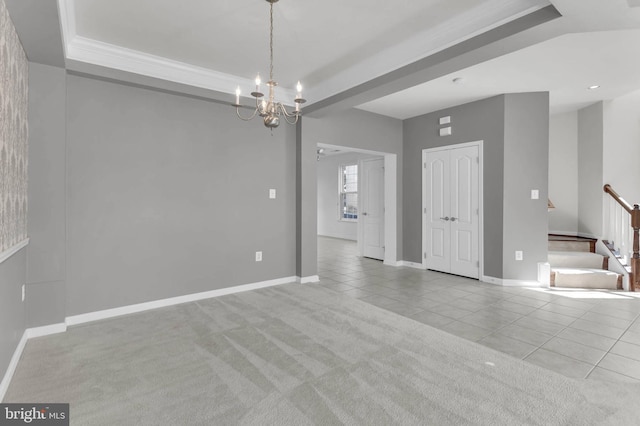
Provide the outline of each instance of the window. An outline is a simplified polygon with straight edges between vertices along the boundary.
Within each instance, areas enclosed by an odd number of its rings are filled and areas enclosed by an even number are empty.
[[[358,215],[358,167],[356,163],[351,165],[344,165],[340,167],[339,184],[339,219],[346,221],[357,221]]]

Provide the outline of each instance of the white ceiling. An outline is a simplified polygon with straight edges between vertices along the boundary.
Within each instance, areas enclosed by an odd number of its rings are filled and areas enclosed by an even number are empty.
[[[423,113],[442,109],[489,97],[501,93],[513,93],[543,91],[550,91],[551,114],[575,110],[601,100],[612,99],[640,89],[640,29],[615,31],[567,34],[430,81],[425,83],[361,105],[361,109],[401,119],[413,117]],[[597,90],[589,90],[591,85],[600,85]]]
[[[275,45],[275,78],[285,88],[292,88],[297,80],[302,80],[310,104],[328,99],[498,26],[553,4],[564,17],[541,25],[529,47],[497,57],[411,87],[400,87],[397,92],[356,106],[366,110],[398,118],[408,118],[442,108],[502,93],[550,90],[553,111],[564,111],[640,89],[640,11],[635,0],[401,0],[392,1],[370,0],[281,0],[274,5]],[[185,3],[169,0],[58,0],[67,63],[85,63],[213,90],[230,96],[239,84],[247,94],[258,71],[265,81],[268,74],[268,28],[269,4],[263,0],[191,0]],[[586,86],[600,84],[600,90],[588,91]],[[462,77],[462,84],[452,84],[453,77]],[[291,90],[280,90],[283,96],[292,96]]]

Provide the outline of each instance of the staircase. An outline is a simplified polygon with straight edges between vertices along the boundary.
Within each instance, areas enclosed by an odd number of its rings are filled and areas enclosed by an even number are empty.
[[[558,235],[549,235],[549,244],[548,261],[551,267],[551,275],[550,280],[551,286],[569,288],[600,289],[606,289],[615,290],[622,289],[623,276],[608,270],[608,257],[595,253],[596,244],[597,240],[588,238]]]

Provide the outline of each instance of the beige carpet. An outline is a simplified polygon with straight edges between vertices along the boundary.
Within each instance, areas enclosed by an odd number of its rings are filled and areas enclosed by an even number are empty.
[[[638,424],[636,401],[640,386],[573,380],[378,308],[314,285],[287,284],[282,286],[206,300],[71,328],[67,333],[29,340],[4,402],[69,402],[72,425],[304,425],[308,424],[401,425],[510,425],[537,424],[541,425]]]

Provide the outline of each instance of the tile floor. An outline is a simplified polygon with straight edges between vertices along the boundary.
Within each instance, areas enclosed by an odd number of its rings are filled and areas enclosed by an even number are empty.
[[[411,268],[385,266],[380,261],[358,257],[356,242],[318,236],[318,265],[320,285],[440,329],[570,377],[616,381],[640,382],[640,293],[502,287],[456,276]]]

